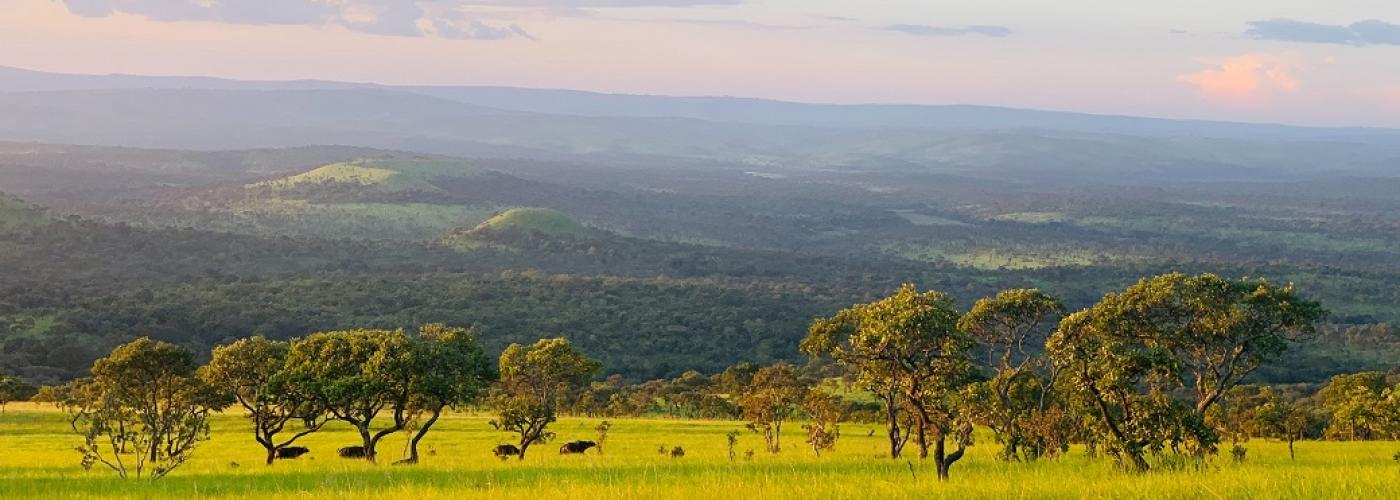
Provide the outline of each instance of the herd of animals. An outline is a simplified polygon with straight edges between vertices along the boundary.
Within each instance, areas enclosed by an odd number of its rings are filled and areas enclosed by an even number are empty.
[[[559,448],[559,453],[563,455],[584,454],[587,450],[600,446],[595,441],[580,440],[566,443]],[[311,452],[310,448],[300,446],[287,446],[275,450],[275,458],[281,460],[296,459]],[[492,449],[492,453],[501,460],[506,460],[512,457],[522,457],[522,451],[519,447],[511,444],[501,444]],[[349,459],[366,459],[366,449],[362,446],[347,446],[337,450],[338,457]],[[668,455],[672,458],[681,458],[685,456],[685,450],[679,446],[668,448],[662,445],[658,452],[663,455]],[[436,454],[433,450],[429,454]],[[236,467],[237,463],[230,464]]]
[[[560,455],[583,454],[588,450],[599,446],[595,441],[570,441],[559,448]],[[277,459],[296,459],[311,452],[309,448],[300,446],[290,446],[277,449],[275,455]],[[366,452],[364,446],[349,446],[338,449],[338,457],[350,459],[361,459],[366,457]],[[504,460],[510,457],[521,455],[521,449],[515,445],[505,444],[496,447],[491,451],[496,457]],[[673,457],[683,456],[685,452],[678,447],[670,452]]]

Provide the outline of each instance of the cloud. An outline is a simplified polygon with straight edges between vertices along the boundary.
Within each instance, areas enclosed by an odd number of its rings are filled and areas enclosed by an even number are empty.
[[[498,27],[475,20],[455,23],[439,19],[434,21],[435,34],[440,37],[455,40],[501,40],[519,37],[531,40],[537,39],[517,24]]]
[[[1386,87],[1382,89],[1380,94],[1384,103],[1391,109],[1400,110],[1400,84],[1394,84]]]
[[[1246,54],[1217,60],[1202,60],[1212,67],[1190,74],[1179,76],[1176,80],[1196,87],[1201,97],[1224,104],[1249,107],[1264,105],[1277,96],[1296,92],[1301,87],[1297,74],[1301,65],[1295,56],[1284,54]]]
[[[812,29],[813,26],[805,25],[770,24],[743,20],[721,19],[704,19],[681,18],[659,20],[673,23],[736,28],[763,31],[780,31],[803,30]]]
[[[1400,45],[1400,25],[1393,24],[1378,20],[1365,20],[1345,25],[1332,25],[1287,19],[1271,19],[1251,22],[1245,35],[1252,38],[1264,40],[1274,40],[1307,43],[1341,44],[1357,46],[1374,45]]]
[[[104,17],[120,14],[133,15],[164,22],[196,21],[251,25],[294,25],[317,26],[338,25],[357,32],[380,35],[413,37],[430,36],[462,40],[496,40],[512,38],[535,39],[519,25],[495,26],[473,18],[461,7],[482,3],[469,0],[59,0],[75,15],[87,17]]]
[[[921,36],[973,36],[977,35],[1000,38],[1012,35],[1012,30],[1006,27],[1000,26],[973,25],[969,26],[949,27],[909,24],[897,24],[884,26],[876,29],[884,31],[889,31]]]

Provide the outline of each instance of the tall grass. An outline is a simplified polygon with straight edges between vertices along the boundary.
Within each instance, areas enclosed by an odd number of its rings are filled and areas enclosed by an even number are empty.
[[[882,458],[881,434],[870,425],[845,425],[837,451],[816,457],[804,447],[797,424],[784,437],[784,452],[774,456],[761,451],[760,438],[752,433],[741,436],[738,461],[728,461],[724,433],[742,427],[734,422],[634,419],[616,420],[602,455],[562,456],[556,453],[560,440],[591,439],[598,419],[565,418],[555,425],[559,441],[531,449],[525,461],[498,461],[488,451],[510,437],[489,428],[483,415],[455,414],[443,419],[425,441],[435,452],[416,467],[380,465],[336,458],[335,448],[356,443],[356,436],[345,426],[332,426],[303,440],[313,453],[301,459],[263,466],[262,453],[236,414],[216,416],[211,440],[200,447],[193,461],[157,482],[121,480],[106,470],[83,471],[78,465],[77,437],[69,432],[62,413],[30,404],[15,404],[0,416],[0,498],[139,498],[172,499],[350,498],[375,499],[460,498],[647,498],[725,500],[744,498],[1284,498],[1400,498],[1400,465],[1390,458],[1400,443],[1300,442],[1297,461],[1290,460],[1284,443],[1251,441],[1247,461],[1239,465],[1220,457],[1203,468],[1130,475],[1117,471],[1108,460],[1089,460],[1078,449],[1062,460],[1004,464],[991,459],[996,447],[990,435],[978,434],[979,444],[954,468],[950,482],[936,482],[931,464]],[[385,442],[382,462],[392,462],[403,448],[402,437]],[[661,447],[684,446],[687,456],[675,460],[656,451]],[[751,462],[742,457],[747,449],[757,450]]]

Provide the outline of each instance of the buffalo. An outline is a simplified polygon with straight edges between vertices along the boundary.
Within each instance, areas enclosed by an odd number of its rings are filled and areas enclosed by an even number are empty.
[[[585,453],[588,449],[598,446],[594,441],[575,441],[564,444],[559,451],[560,454],[580,454]]]
[[[342,458],[366,458],[367,454],[364,446],[349,446],[338,449],[338,455]]]
[[[521,450],[516,446],[508,444],[504,444],[498,446],[493,449],[493,454],[498,458],[505,460],[512,456],[521,456]]]
[[[278,448],[275,455],[277,459],[295,459],[310,452],[309,448],[297,446],[290,446],[288,447]]]

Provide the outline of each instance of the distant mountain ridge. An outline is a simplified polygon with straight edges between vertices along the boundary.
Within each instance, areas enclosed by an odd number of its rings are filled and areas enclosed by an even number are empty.
[[[346,146],[459,157],[584,162],[651,169],[699,164],[741,173],[759,171],[771,174],[818,172],[856,175],[873,172],[950,175],[1028,184],[1129,183],[1300,180],[1327,176],[1400,177],[1400,130],[1313,128],[1163,120],[963,106],[834,106],[742,99],[603,95],[580,92],[476,87],[396,87],[318,81],[256,82],[178,77],[76,76],[3,69],[0,73],[0,140],[208,151],[321,145]]]
[[[725,96],[678,96],[611,94],[586,91],[492,86],[402,86],[322,80],[256,81],[193,76],[85,75],[41,72],[0,66],[0,92],[33,92],[73,90],[191,89],[218,90],[318,90],[375,89],[413,93],[466,104],[522,112],[602,117],[661,118],[686,118],[716,122],[842,128],[1017,129],[1036,129],[1157,136],[1191,136],[1245,139],[1294,139],[1400,143],[1400,129],[1353,127],[1318,127],[1123,116],[971,105],[841,104],[820,104]]]

